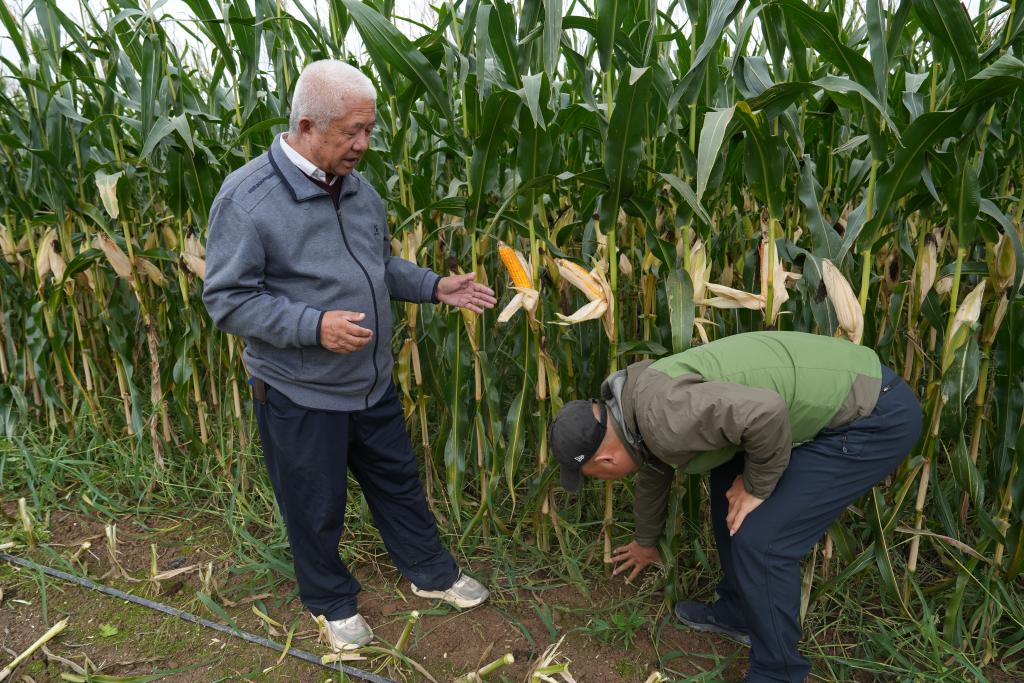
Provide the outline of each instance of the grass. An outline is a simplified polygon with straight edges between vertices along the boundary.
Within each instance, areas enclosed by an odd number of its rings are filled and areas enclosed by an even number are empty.
[[[117,522],[123,563],[144,577],[150,542],[159,544],[161,570],[174,558],[186,558],[187,563],[214,561],[215,600],[245,628],[259,632],[267,626],[250,612],[252,605],[286,625],[307,631],[311,622],[297,603],[286,544],[262,472],[253,469],[250,491],[210,473],[190,487],[191,497],[178,501],[179,487],[122,475],[121,468],[131,469],[135,449],[115,444],[81,446],[40,434],[0,443],[0,471],[4,471],[5,510],[14,510],[12,495],[24,491],[36,519],[42,545],[33,553],[38,561],[69,571],[82,571],[68,559],[81,532],[54,525],[80,520],[98,535],[103,524]],[[647,572],[634,588],[607,577],[601,558],[599,524],[581,524],[566,536],[575,552],[551,554],[528,541],[502,536],[457,546],[458,535],[448,532],[445,539],[462,563],[492,587],[496,618],[508,624],[507,636],[517,638],[516,660],[531,660],[563,634],[570,638],[563,650],[573,660],[595,649],[609,658],[594,661],[627,681],[652,662],[630,656],[632,641],[647,643],[661,672],[673,677],[701,673],[705,681],[742,667],[744,652],[717,640],[681,643],[665,599],[665,573]],[[880,600],[881,586],[869,572],[822,594],[810,607],[804,648],[822,681],[863,680],[865,675],[943,682],[977,674],[977,680],[1004,681],[1024,673],[1019,653],[980,670],[972,662],[976,655],[960,651],[944,640],[938,619],[916,623],[897,616]],[[136,644],[133,650],[174,659],[178,653],[202,651],[189,626],[170,620],[154,620],[138,608],[89,595],[74,599],[77,612],[90,615],[86,626],[73,621],[66,640],[101,650]],[[370,589],[362,598],[401,605],[411,597],[389,564],[377,534],[360,513],[360,495],[353,496],[342,551]],[[443,675],[464,673],[472,664],[449,662],[431,648],[451,628],[478,643],[479,666],[501,654],[502,642],[487,643],[493,633],[472,615],[430,606],[413,632],[409,650]],[[9,601],[15,594],[31,596],[33,613],[54,620],[77,590],[5,566],[0,577]],[[695,597],[708,596],[717,578],[715,563],[684,548],[678,558],[678,590]],[[190,574],[168,599],[185,610],[211,615],[198,597],[199,577]],[[990,634],[995,642],[1013,643],[1015,621],[1021,618],[1019,594],[1009,594],[1016,604]],[[400,630],[412,606],[405,606],[373,625],[385,632]],[[690,547],[711,548],[710,527],[705,523],[693,525]],[[89,571],[95,576],[105,569],[102,538],[95,538]],[[0,526],[0,537],[21,540],[17,516],[6,515]],[[243,660],[252,671],[269,666],[274,656],[247,654]],[[188,657],[188,664],[203,662],[211,672],[229,664]],[[942,569],[925,564],[918,574],[924,582]],[[119,632],[106,638],[101,635],[102,624],[111,624]],[[625,539],[629,530],[621,528],[614,536]],[[124,588],[138,590],[140,585],[122,582]],[[241,662],[232,662],[233,671],[242,672]],[[148,489],[148,503],[140,502]]]

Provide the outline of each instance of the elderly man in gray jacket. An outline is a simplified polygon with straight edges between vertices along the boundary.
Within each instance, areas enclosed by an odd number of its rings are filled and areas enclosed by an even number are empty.
[[[462,608],[478,605],[489,596],[485,586],[460,572],[450,553],[442,546],[434,518],[426,504],[416,461],[393,380],[391,300],[443,303],[480,312],[496,303],[492,289],[475,282],[473,273],[445,277],[392,255],[382,198],[354,168],[368,147],[376,119],[374,86],[359,70],[341,61],[326,60],[310,64],[295,83],[289,132],[276,138],[269,150],[228,176],[211,208],[204,301],[217,328],[245,339],[244,362],[252,378],[255,411],[265,460],[292,549],[300,596],[305,606],[326,625],[327,640],[336,650],[358,647],[371,641],[372,631],[357,611],[359,584],[340,559],[338,548],[344,525],[347,473],[351,471],[359,483],[390,555],[417,595],[440,599]]]

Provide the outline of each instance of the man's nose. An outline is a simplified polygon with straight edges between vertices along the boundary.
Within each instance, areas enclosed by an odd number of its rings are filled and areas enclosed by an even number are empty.
[[[356,138],[353,144],[353,151],[365,151],[369,147],[370,137],[370,133],[364,131],[357,134]]]

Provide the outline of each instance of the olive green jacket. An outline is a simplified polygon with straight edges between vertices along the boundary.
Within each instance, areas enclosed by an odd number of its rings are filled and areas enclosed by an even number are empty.
[[[822,429],[839,427],[872,413],[881,385],[881,366],[875,351],[840,339],[795,332],[755,332],[732,336],[654,361],[638,362],[608,377],[602,385],[602,398],[609,407],[612,426],[640,468],[635,485],[636,541],[644,546],[654,546],[663,532],[669,492],[676,467],[690,473],[705,472],[732,458],[737,452],[745,452],[744,483],[748,492],[761,499],[770,496],[788,463],[793,446],[812,440]]]

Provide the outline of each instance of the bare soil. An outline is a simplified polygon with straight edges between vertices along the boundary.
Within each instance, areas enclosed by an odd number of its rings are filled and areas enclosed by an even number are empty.
[[[492,599],[479,608],[462,612],[415,596],[381,550],[380,556],[362,555],[349,565],[361,582],[360,611],[374,629],[380,647],[394,647],[412,610],[422,614],[403,653],[438,682],[450,681],[510,652],[516,662],[486,680],[521,683],[551,645],[561,641],[552,663],[568,665],[568,671],[579,682],[644,682],[653,671],[660,671],[671,680],[740,682],[747,668],[747,649],[719,636],[691,632],[678,626],[657,595],[640,598],[636,587],[606,576],[586,585],[588,594],[543,569],[512,579],[499,564],[479,561],[463,568],[492,587]],[[229,636],[23,568],[0,561],[0,664],[6,664],[61,618],[69,618],[67,629],[17,670],[10,680],[25,683],[65,680],[82,669],[131,681],[342,681],[340,674]],[[117,568],[109,556],[103,522],[67,512],[54,512],[43,525],[39,547],[31,551],[22,545],[9,552],[220,622],[225,614],[241,629],[284,644],[289,630],[293,632],[292,646],[321,656],[329,652],[318,640],[314,622],[296,598],[294,582],[272,572],[252,581],[253,568],[235,566],[231,537],[223,522],[209,515],[193,515],[187,522],[161,517],[128,518],[118,523]],[[348,665],[397,681],[427,681],[427,675],[377,649]],[[830,628],[818,632],[815,639],[836,654],[856,652],[858,643]],[[158,570],[198,567],[155,585],[147,580],[155,544]],[[0,502],[0,541],[16,528],[16,505]],[[1015,677],[989,670],[990,681],[1014,681]],[[208,590],[218,610],[213,610],[196,596]],[[204,584],[199,572],[212,563],[212,582]],[[272,626],[255,613],[257,608],[280,625]],[[92,546],[69,563],[84,541]],[[856,681],[875,680],[868,673]]]
[[[385,562],[351,563],[364,589],[360,596],[360,609],[382,644],[394,645],[413,609],[422,614],[403,653],[423,666],[437,681],[450,681],[510,652],[516,661],[487,680],[523,681],[546,649],[564,636],[553,663],[565,663],[577,681],[642,681],[659,668],[673,679],[719,669],[710,680],[737,681],[744,675],[746,649],[724,638],[694,633],[677,627],[664,608],[653,613],[637,601],[636,588],[610,578],[589,586],[590,596],[551,577],[533,576],[532,588],[503,589],[496,568],[482,563],[464,568],[493,587],[491,601],[478,608],[462,612],[413,595],[400,575]],[[338,681],[339,674],[288,656],[278,664],[278,653],[100,593],[0,562],[0,662],[7,663],[62,617],[70,618],[67,629],[19,670],[12,681],[26,675],[35,681],[60,680],[61,673],[75,673],[60,657],[94,672],[118,676],[164,674],[163,681],[267,680]],[[11,552],[45,565],[63,568],[85,541],[92,545],[72,568],[96,581],[217,621],[224,621],[195,597],[204,588],[198,569],[161,582],[159,589],[145,579],[150,575],[151,543],[156,545],[158,571],[213,562],[214,600],[240,629],[283,643],[290,628],[294,630],[292,646],[320,655],[329,652],[318,640],[314,622],[295,596],[295,583],[284,579],[273,591],[240,597],[236,588],[244,575],[227,558],[228,534],[211,519],[189,524],[148,517],[118,523],[117,559],[124,573],[116,569],[109,556],[103,523],[77,515],[55,511],[39,548],[30,551],[22,546]],[[397,680],[428,680],[412,666],[373,652],[366,660],[347,664]],[[271,626],[253,612],[256,606],[282,626]],[[3,515],[12,522],[17,508],[4,502]],[[615,614],[634,619],[622,628],[613,625]]]

